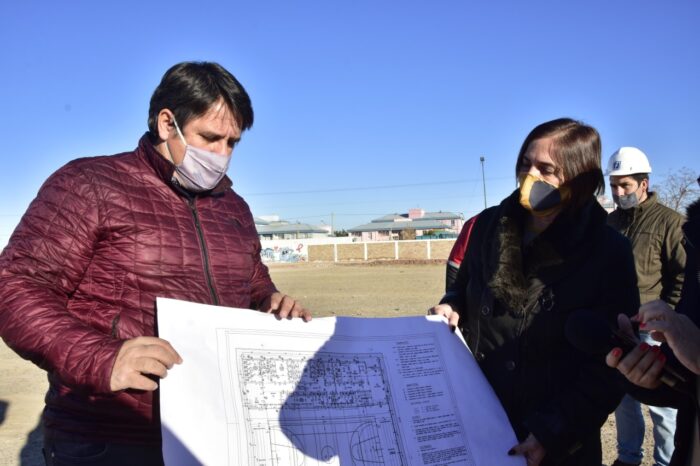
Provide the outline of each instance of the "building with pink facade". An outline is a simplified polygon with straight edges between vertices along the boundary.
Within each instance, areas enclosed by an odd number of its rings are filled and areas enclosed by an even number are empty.
[[[461,213],[443,212],[426,212],[422,209],[414,208],[403,214],[389,214],[373,220],[369,223],[351,228],[347,230],[352,237],[361,239],[363,241],[384,241],[404,239],[409,235],[418,238],[427,235],[434,237],[457,237],[464,223],[464,218]]]

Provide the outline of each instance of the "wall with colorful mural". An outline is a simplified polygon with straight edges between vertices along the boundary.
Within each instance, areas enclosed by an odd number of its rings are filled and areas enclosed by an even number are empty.
[[[308,245],[315,245],[353,243],[353,238],[347,237],[328,237],[326,238],[292,239],[288,240],[261,240],[261,257],[264,262],[280,262],[285,263],[304,262],[308,261]]]

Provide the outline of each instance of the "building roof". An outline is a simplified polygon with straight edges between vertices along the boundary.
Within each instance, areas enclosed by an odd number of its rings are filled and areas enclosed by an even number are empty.
[[[349,232],[389,231],[397,231],[415,229],[425,230],[432,229],[447,229],[449,226],[434,220],[425,220],[421,219],[419,220],[394,222],[394,221],[381,222],[373,221],[370,223],[347,229],[348,233]]]
[[[403,221],[408,220],[407,214],[399,214],[393,213],[395,214],[388,214],[384,216],[371,220],[371,222],[378,222],[376,223],[383,222],[388,222],[397,221],[395,220]]]
[[[423,216],[419,218],[414,218],[413,221],[420,220],[444,220],[463,219],[463,215],[458,213],[438,211],[440,212],[425,212]],[[373,223],[398,221],[401,222],[410,221],[408,213],[400,214],[394,213],[392,214],[388,214],[372,220]]]
[[[316,226],[300,223],[288,223],[279,223],[264,225],[256,225],[256,228],[259,235],[270,234],[306,233],[329,233],[329,231]]]
[[[270,222],[266,220],[259,217],[254,217],[254,224],[257,225],[268,225]]]
[[[423,217],[420,218],[423,220],[444,220],[463,219],[463,215],[459,213],[448,212],[444,212],[440,211],[441,212],[426,212]]]

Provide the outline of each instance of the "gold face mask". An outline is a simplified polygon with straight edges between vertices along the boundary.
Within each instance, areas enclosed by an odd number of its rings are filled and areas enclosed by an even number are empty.
[[[562,186],[556,187],[547,182],[543,179],[530,174],[524,174],[519,176],[520,190],[520,204],[536,217],[546,217],[558,213],[566,204],[569,200],[571,196],[570,190],[568,186]]]

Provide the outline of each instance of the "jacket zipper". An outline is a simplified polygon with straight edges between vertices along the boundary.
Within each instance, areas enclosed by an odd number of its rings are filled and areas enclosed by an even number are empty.
[[[198,213],[196,208],[195,199],[192,198],[187,201],[192,213],[204,262],[204,267],[205,275],[209,289],[213,305],[219,305],[219,300],[214,287],[210,267],[208,251],[206,245]]]

